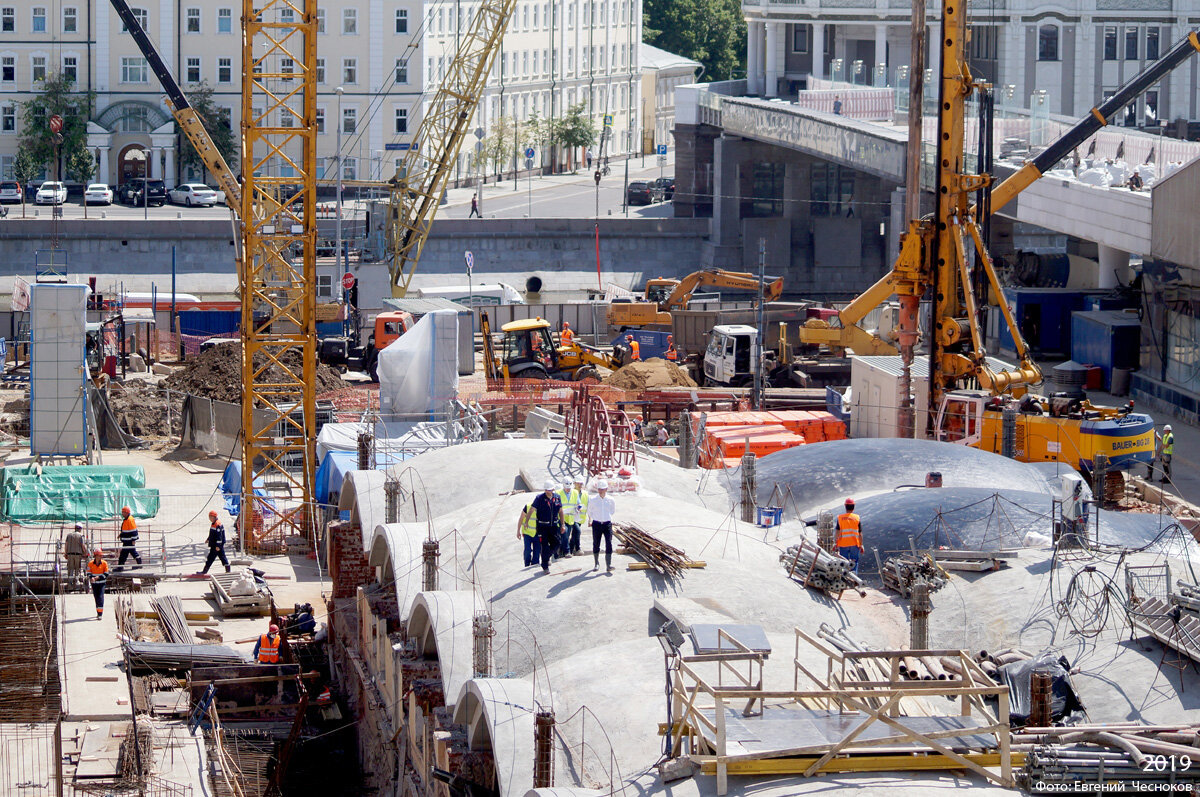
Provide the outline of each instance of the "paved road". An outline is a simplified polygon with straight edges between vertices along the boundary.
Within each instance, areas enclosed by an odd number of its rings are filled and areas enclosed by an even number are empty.
[[[152,220],[175,219],[229,219],[229,211],[225,206],[219,205],[209,208],[188,207],[168,205],[147,208],[126,206],[121,204],[114,204],[109,206],[91,205],[86,208],[86,218],[91,219],[113,219],[130,220],[148,218]],[[78,200],[72,199],[62,206],[63,220],[77,220],[85,218],[85,209]],[[27,203],[24,208],[25,218],[51,219],[53,207],[48,205],[37,206]],[[22,216],[22,207],[18,205],[5,205],[9,214],[6,220],[19,220]]]

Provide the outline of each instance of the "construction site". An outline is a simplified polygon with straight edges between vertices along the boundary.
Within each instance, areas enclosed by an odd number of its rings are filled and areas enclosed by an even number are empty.
[[[275,0],[243,7],[243,104],[256,112],[243,126],[240,174],[224,162],[130,6],[111,0],[164,90],[176,121],[225,192],[237,234],[237,334],[184,335],[172,306],[167,328],[128,295],[106,295],[68,271],[59,249],[41,249],[11,299],[16,337],[4,342],[0,418],[0,795],[516,797],[566,795],[788,795],[846,788],[891,794],[1194,791],[1200,780],[1200,510],[1187,495],[1200,477],[1198,427],[1144,413],[1122,394],[1114,361],[1034,357],[988,251],[987,218],[1092,139],[1118,111],[1200,50],[1194,31],[1002,181],[963,157],[968,104],[987,94],[967,68],[965,6],[943,2],[937,85],[912,81],[915,134],[906,227],[894,266],[854,300],[829,303],[791,294],[761,253],[756,272],[706,267],[557,303],[467,304],[407,295],[451,172],[516,0],[481,0],[424,111],[418,141],[385,189],[390,298],[372,319],[343,302],[318,304],[313,92],[318,48],[315,3]],[[920,92],[939,96],[935,192],[921,202]],[[1137,296],[1104,323],[1107,344],[1137,307]],[[1007,337],[1007,361],[985,326],[984,308]],[[294,174],[261,168],[284,157]],[[702,288],[745,294],[699,298]]]

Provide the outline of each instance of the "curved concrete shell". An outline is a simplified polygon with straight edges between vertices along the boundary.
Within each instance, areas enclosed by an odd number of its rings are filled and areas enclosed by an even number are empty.
[[[351,522],[358,524],[362,530],[364,550],[368,549],[376,526],[385,521],[385,510],[384,485],[387,475],[381,471],[351,471],[346,474],[339,496],[338,510],[349,510]]]
[[[532,788],[534,756],[534,704],[532,683],[524,679],[481,679],[472,679],[464,684],[455,704],[453,720],[466,725],[469,748],[473,750],[491,750],[495,761],[496,775],[501,797],[525,796]]]
[[[463,685],[474,676],[473,661],[473,639],[472,630],[477,601],[473,593],[465,591],[435,591],[419,593],[413,602],[408,621],[408,636],[415,642],[418,654],[424,656],[434,655],[439,660],[443,691],[448,704],[460,691]]]

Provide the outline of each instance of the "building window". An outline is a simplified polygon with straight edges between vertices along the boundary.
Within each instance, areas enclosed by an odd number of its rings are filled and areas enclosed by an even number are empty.
[[[0,179],[13,179],[13,167],[15,156],[9,155],[0,156]]]
[[[343,34],[350,35],[357,35],[357,9],[351,8],[347,8],[343,10],[343,24],[342,28]]]
[[[32,82],[45,81],[47,72],[46,63],[47,60],[45,56],[31,56],[32,72]]]
[[[408,116],[407,109],[403,108],[396,108],[394,114],[394,130],[395,134],[405,134],[408,130]]]
[[[811,26],[806,24],[796,24],[792,26],[793,30],[792,41],[792,52],[797,53],[804,54],[809,52]]]
[[[69,80],[73,82],[78,82],[78,61],[77,56],[63,56],[62,63],[62,71],[64,76]]]
[[[284,75],[283,80],[288,81],[292,80],[291,74],[292,76],[294,73],[294,60],[290,57],[281,57],[280,66],[280,72]]]
[[[285,107],[280,109],[280,128],[290,128],[294,127],[294,114],[287,108]]]
[[[15,105],[5,104],[0,107],[0,132],[12,133],[16,131],[16,110]]]
[[[190,34],[194,33],[197,34],[201,32],[201,9],[197,8],[186,8],[185,31]]]
[[[357,60],[354,58],[343,58],[343,84],[356,84],[357,80]]]
[[[218,64],[217,77],[218,83],[231,83],[232,75],[232,58],[218,58]]]
[[[1159,56],[1159,28],[1155,27],[1148,27],[1146,31],[1146,49],[1145,56],[1146,60],[1151,61],[1158,60]]]
[[[812,168],[810,184],[811,214],[816,217],[835,217],[844,215],[851,209],[850,202],[854,194],[854,170],[847,168],[841,168],[835,164],[819,164]]]
[[[1144,125],[1147,127],[1159,127],[1160,123],[1158,113],[1158,106],[1159,94],[1158,90],[1148,90],[1145,95],[1145,118]]]
[[[1038,51],[1038,61],[1056,61],[1060,58],[1058,54],[1059,32],[1058,27],[1053,25],[1044,25],[1039,28]]]
[[[317,31],[320,35],[326,33],[326,10],[320,7],[317,11]]]
[[[357,158],[344,158],[342,166],[342,178],[346,180],[357,180]]]
[[[321,298],[329,298],[333,296],[333,275],[329,274],[317,274],[317,296]]]
[[[218,114],[222,125],[227,129],[232,130],[232,106],[218,106]]]
[[[4,56],[0,58],[0,82],[10,83],[15,81],[15,56]]]
[[[279,17],[279,21],[282,23],[294,23],[295,19],[295,14],[293,9],[289,7],[284,6],[280,8]]]
[[[1113,26],[1108,26],[1104,28],[1103,44],[1103,58],[1107,61],[1113,61],[1117,60],[1117,28]]]
[[[342,132],[345,134],[352,134],[356,131],[357,112],[357,108],[343,108],[342,115]]]
[[[315,116],[316,132],[319,134],[325,134],[325,109],[321,107],[315,108]]]
[[[397,9],[395,12],[395,34],[408,34],[408,13],[407,9]]]
[[[64,7],[62,12],[63,16],[62,31],[65,33],[75,33],[78,29],[78,13],[76,7]]]
[[[998,26],[973,26],[971,30],[971,37],[969,47],[969,54],[972,59],[987,61],[997,59]]]
[[[315,72],[316,82],[323,85],[326,81],[326,75],[325,58],[317,58],[315,62]]]
[[[15,9],[12,7],[4,7],[0,9],[0,32],[15,32]]]
[[[131,84],[148,82],[148,68],[146,60],[141,57],[121,57],[121,82]]]
[[[232,32],[232,10],[229,8],[220,8],[217,12],[217,32],[221,34],[228,34]]]
[[[395,63],[395,82],[399,84],[404,84],[408,83],[408,72],[407,59],[397,59]]]
[[[42,33],[46,32],[46,7],[34,6],[31,13],[32,19],[31,31],[35,33]]]
[[[1139,41],[1138,28],[1126,28],[1125,35],[1125,60],[1138,60]]]
[[[198,57],[190,57],[186,59],[186,82],[194,84],[199,83],[201,79],[201,59]]]
[[[125,113],[121,118],[119,127],[121,132],[130,133],[148,132],[151,129],[148,114],[148,108],[139,106],[130,106],[125,109]]]
[[[144,31],[148,30],[148,10],[143,8],[132,8],[131,12],[137,22],[142,29]],[[122,23],[122,33],[128,33],[128,28]]]

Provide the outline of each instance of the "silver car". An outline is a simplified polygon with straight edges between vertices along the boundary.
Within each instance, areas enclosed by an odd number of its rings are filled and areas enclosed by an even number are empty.
[[[67,196],[67,190],[64,184],[60,182],[46,181],[40,186],[35,197],[35,203],[39,205],[47,204],[52,205],[59,205],[65,203]]]
[[[171,203],[183,205],[190,207],[195,206],[213,207],[218,199],[216,191],[203,184],[182,184],[168,192],[168,198]]]
[[[84,204],[94,204],[111,205],[113,201],[113,192],[106,184],[89,184],[85,190],[83,198]]]

